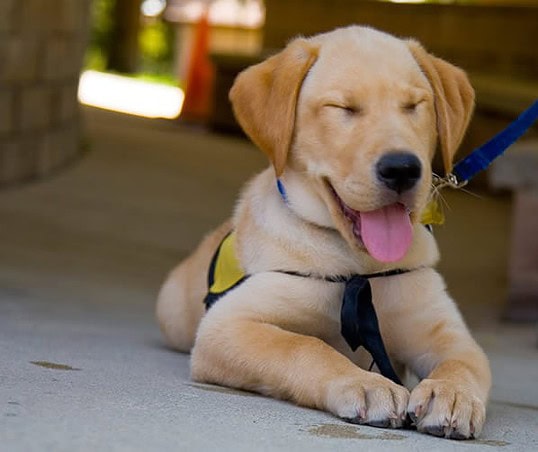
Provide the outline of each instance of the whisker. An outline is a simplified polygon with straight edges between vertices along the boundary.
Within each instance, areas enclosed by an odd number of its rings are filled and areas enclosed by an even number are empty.
[[[442,203],[443,203],[444,207],[446,207],[450,212],[451,208],[448,202],[444,196],[440,193],[439,194],[439,198]]]
[[[445,208],[449,211],[451,211],[451,208],[448,202],[444,196],[443,197],[442,190],[443,186],[435,185],[437,184],[433,183],[431,185],[430,202],[438,202],[440,203],[439,207],[441,211],[445,209]],[[434,176],[436,176],[435,174],[434,172]]]
[[[460,190],[467,194],[468,194],[478,199],[484,199],[484,196],[478,194],[464,188],[460,188]]]

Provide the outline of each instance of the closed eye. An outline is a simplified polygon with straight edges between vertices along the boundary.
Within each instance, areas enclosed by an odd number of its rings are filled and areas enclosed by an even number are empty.
[[[402,105],[402,109],[407,113],[411,113],[415,112],[417,108],[421,103],[425,102],[425,99],[422,99],[418,101],[409,102],[405,103]]]
[[[330,103],[332,104],[325,104],[324,106],[326,107],[338,109],[343,111],[348,115],[353,116],[361,113],[361,108],[359,107],[352,106],[341,104],[334,104]]]

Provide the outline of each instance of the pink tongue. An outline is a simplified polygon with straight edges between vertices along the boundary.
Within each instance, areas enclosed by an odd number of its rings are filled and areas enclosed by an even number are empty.
[[[380,262],[394,262],[399,260],[404,257],[411,245],[412,241],[412,225],[408,214],[405,208],[402,204],[396,203],[374,211],[364,212],[360,212],[361,228],[361,237],[370,255]]]

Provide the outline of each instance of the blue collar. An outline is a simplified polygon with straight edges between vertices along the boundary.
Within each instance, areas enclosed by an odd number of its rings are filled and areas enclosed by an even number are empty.
[[[289,204],[287,193],[283,184],[281,180],[277,178],[277,188],[281,196],[281,197],[286,204]]]

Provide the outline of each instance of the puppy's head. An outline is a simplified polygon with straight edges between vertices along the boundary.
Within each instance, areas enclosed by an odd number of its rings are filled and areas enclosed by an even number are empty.
[[[286,174],[300,174],[308,187],[308,209],[292,202],[292,207],[309,220],[322,226],[336,227],[352,248],[383,262],[394,262],[403,258],[412,243],[414,223],[418,222],[429,197],[431,182],[431,162],[436,148],[440,149],[446,171],[451,171],[453,157],[468,125],[474,103],[474,93],[464,73],[454,66],[429,54],[416,41],[404,41],[369,28],[355,26],[305,39],[295,39],[280,53],[240,74],[231,90],[230,97],[238,121],[249,136],[270,158],[277,176],[286,179]]]

